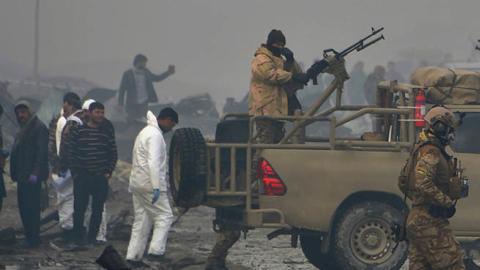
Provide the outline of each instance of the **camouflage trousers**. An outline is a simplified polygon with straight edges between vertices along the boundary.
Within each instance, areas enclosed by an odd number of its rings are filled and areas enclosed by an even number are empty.
[[[413,207],[408,216],[406,226],[407,232],[407,236],[409,243],[409,270],[464,270],[465,268],[463,261],[464,254],[451,229],[448,220],[444,219],[435,218],[429,215],[427,206],[421,207]]]
[[[240,239],[241,231],[237,229],[228,228],[224,228],[217,233],[217,240],[207,260],[206,270],[221,270],[226,269],[225,265],[225,261],[228,254],[228,250]],[[274,143],[277,139],[279,142],[278,136],[280,136],[278,130],[278,124],[275,126],[273,121],[267,120],[258,120],[256,123],[257,139],[256,143],[263,144],[269,144]],[[253,162],[252,179],[255,183],[256,175],[256,168],[260,155],[260,151],[255,151],[252,162]],[[253,183],[252,190],[258,190],[258,186]]]
[[[212,250],[208,258],[205,270],[218,270],[225,269],[225,261],[228,254],[228,250],[239,240],[241,234],[240,230],[230,229],[224,229],[217,233],[217,239],[215,245]]]
[[[263,144],[268,144],[277,143],[282,139],[284,135],[283,128],[283,123],[278,121],[266,120],[257,120],[256,123],[257,138],[256,143]]]
[[[257,134],[256,143],[261,144],[269,144],[278,143],[282,139],[284,135],[283,130],[283,124],[279,124],[279,122],[275,122],[270,120],[256,120],[256,128]],[[254,151],[253,158],[252,163],[253,161],[252,172],[252,179],[256,179],[257,167],[258,162],[260,158],[260,152],[262,152],[258,149]]]

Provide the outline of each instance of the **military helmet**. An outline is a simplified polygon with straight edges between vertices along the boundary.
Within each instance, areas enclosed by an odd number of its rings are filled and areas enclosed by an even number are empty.
[[[424,120],[428,123],[427,127],[429,131],[433,133],[436,137],[440,139],[443,144],[449,144],[454,138],[454,132],[455,128],[459,126],[459,123],[456,118],[454,114],[448,109],[442,106],[435,106],[425,115]]]
[[[434,107],[425,115],[424,120],[431,126],[433,126],[440,121],[441,122],[445,125],[450,126],[448,127],[454,128],[458,127],[458,122],[454,114],[448,109],[442,106],[437,106],[435,107]]]

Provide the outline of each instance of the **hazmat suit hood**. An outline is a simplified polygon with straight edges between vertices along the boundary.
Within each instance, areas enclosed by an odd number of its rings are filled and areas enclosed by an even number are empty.
[[[159,128],[157,117],[152,113],[154,112],[148,111],[146,115],[147,123],[147,125],[151,126],[160,130],[161,132],[160,126]]]
[[[134,222],[132,226],[132,232],[126,256],[127,260],[141,261],[153,226],[153,233],[147,254],[162,256],[165,252],[168,232],[174,218],[170,205],[167,193],[168,189],[167,180],[167,151],[162,131],[158,125],[157,118],[150,110],[146,113],[147,126],[137,135],[132,153],[132,167],[129,182],[129,190],[132,194],[135,216]],[[156,189],[161,192],[156,202],[152,201]]]
[[[163,137],[163,133],[158,124],[156,116],[149,110],[146,115],[147,124],[136,137],[132,154],[132,168],[130,178],[129,191],[141,194],[150,194],[154,189],[158,189],[162,192],[167,190],[166,176],[167,166],[167,158],[166,145]]]

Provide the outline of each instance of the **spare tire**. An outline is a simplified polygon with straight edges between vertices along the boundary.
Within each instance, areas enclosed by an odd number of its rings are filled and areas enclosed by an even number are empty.
[[[175,131],[170,144],[169,171],[169,180],[173,199],[177,206],[188,208],[199,206],[204,201],[206,189],[207,167],[206,143],[199,129],[193,128],[180,128]]]

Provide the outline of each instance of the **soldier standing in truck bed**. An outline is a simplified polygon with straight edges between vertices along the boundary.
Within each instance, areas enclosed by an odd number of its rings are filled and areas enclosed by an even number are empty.
[[[286,39],[282,32],[274,29],[269,33],[266,44],[264,44],[255,52],[255,56],[251,64],[251,72],[252,76],[251,80],[249,98],[249,114],[253,116],[284,116],[293,113],[294,110],[302,108],[295,95],[296,90],[300,89],[308,82],[309,78],[301,69],[294,59],[294,53],[285,47],[286,43]],[[240,232],[239,228],[235,228],[221,227],[217,235],[217,241],[207,261],[206,270],[226,270],[225,261],[229,249],[239,240]],[[270,120],[261,120],[256,122],[257,138],[257,143],[268,144],[278,142],[283,136],[283,134],[276,134],[273,130],[274,122]],[[226,208],[228,209],[217,209],[217,215],[221,213],[230,216],[235,216],[235,210]]]

